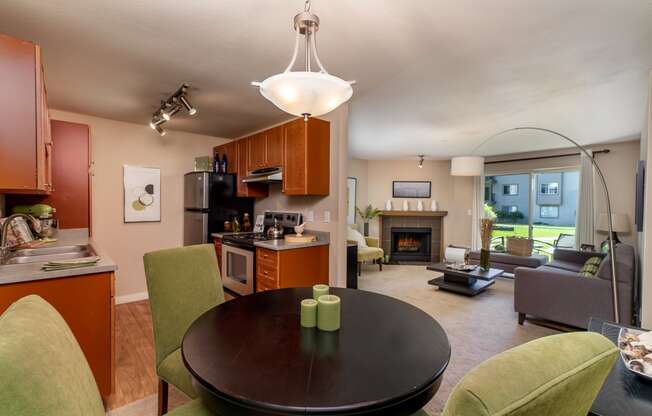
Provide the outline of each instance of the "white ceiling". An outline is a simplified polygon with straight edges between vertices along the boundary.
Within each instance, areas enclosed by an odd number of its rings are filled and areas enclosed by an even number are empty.
[[[375,0],[313,0],[313,9],[320,17],[319,47],[321,60],[332,74],[357,81],[350,111],[350,149],[353,156],[363,158],[404,158],[423,153],[434,159],[470,153],[482,139],[500,129],[527,124],[557,129],[587,144],[640,136],[643,123],[648,70],[652,67],[652,1],[648,0]],[[226,0],[216,1],[140,0],[6,0],[0,3],[0,32],[38,42],[43,47],[49,98],[53,108],[146,124],[157,103],[184,81],[192,84],[191,98],[199,110],[198,117],[179,116],[169,124],[170,128],[232,138],[287,118],[248,84],[283,70],[293,47],[292,16],[304,7],[302,0]],[[519,136],[507,143],[482,145],[480,153],[501,153],[562,146],[559,140],[532,136]]]

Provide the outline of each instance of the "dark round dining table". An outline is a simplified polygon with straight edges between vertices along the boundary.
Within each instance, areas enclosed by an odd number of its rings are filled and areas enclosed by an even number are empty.
[[[182,358],[192,376],[194,385],[204,404],[220,415],[410,415],[424,406],[437,391],[450,358],[451,349],[447,336],[438,322],[421,310],[395,298],[362,290],[331,288],[331,293],[341,297],[341,329],[330,333],[300,326],[300,301],[313,295],[311,287],[267,291],[234,299],[209,310],[198,318],[188,329],[182,343]]]

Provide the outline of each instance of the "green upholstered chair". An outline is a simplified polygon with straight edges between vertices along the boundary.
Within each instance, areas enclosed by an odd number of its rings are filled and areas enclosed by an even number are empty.
[[[511,416],[540,415],[573,416],[586,415],[618,356],[618,348],[606,338],[596,333],[577,332],[550,336],[538,339],[506,351],[485,361],[470,372],[460,381],[449,398],[442,416],[491,415]]]
[[[191,383],[191,376],[183,364],[181,354],[181,344],[184,334],[195,319],[208,310],[224,302],[224,295],[214,247],[207,244],[149,252],[144,255],[144,263],[153,325],[156,355],[156,368],[159,379],[159,415],[166,413],[168,397],[168,382],[192,398],[197,397]]]
[[[77,416],[104,416],[105,412],[98,388],[86,359],[73,334],[60,314],[43,299],[34,294],[21,299],[10,306],[0,317],[0,415],[25,416],[52,416],[56,415]],[[210,411],[203,407],[199,401],[193,401],[174,410],[169,416],[211,416]]]
[[[379,239],[372,237],[365,237],[367,247],[358,247],[358,274],[361,274],[362,264],[365,262],[369,261],[373,263],[377,263],[379,266],[379,270],[383,271],[382,270],[382,263],[384,255],[384,251],[379,245]]]

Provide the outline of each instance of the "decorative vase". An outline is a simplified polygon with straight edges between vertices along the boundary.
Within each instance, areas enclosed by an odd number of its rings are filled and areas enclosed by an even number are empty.
[[[409,209],[409,203],[406,199],[405,201],[404,199],[402,207],[403,211],[408,211]]]
[[[431,199],[431,211],[435,212],[439,210],[438,202],[437,201],[433,199],[432,201]]]
[[[420,200],[418,200],[417,205],[417,211],[423,211],[424,209],[423,202]]]
[[[364,222],[363,227],[363,232],[365,237],[368,237],[369,235],[369,222]]]
[[[480,250],[480,269],[485,272],[489,270],[490,266],[490,251],[484,248]]]
[[[393,209],[392,206],[392,202],[391,200],[387,200],[385,207],[385,210],[390,211]]]

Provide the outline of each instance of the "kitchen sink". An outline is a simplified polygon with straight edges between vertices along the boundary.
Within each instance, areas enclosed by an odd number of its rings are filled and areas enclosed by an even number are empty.
[[[90,245],[72,245],[70,246],[62,246],[45,248],[23,249],[13,251],[3,263],[7,265],[16,264],[34,263],[74,259],[96,256],[96,253]]]

